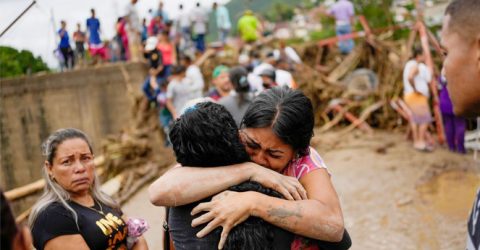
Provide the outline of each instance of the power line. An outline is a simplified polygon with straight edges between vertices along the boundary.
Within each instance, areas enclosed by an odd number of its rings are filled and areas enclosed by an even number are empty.
[[[36,1],[34,0],[33,0],[29,6],[18,16],[17,17],[14,21],[10,23],[6,29],[0,34],[0,38],[17,22],[34,4],[35,6]]]

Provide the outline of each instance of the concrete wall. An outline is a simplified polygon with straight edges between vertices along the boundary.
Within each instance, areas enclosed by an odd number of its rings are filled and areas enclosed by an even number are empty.
[[[96,153],[100,155],[99,149],[101,141],[106,135],[117,133],[129,124],[131,116],[131,100],[128,96],[126,77],[130,79],[129,82],[135,91],[140,95],[142,83],[146,74],[146,67],[142,64],[116,64],[62,73],[0,80],[0,156],[1,160],[0,185],[4,190],[15,188],[41,178],[41,165],[44,159],[41,155],[40,146],[50,133],[61,128],[72,127],[80,129],[87,133],[93,141]],[[122,66],[127,74],[122,74]]]

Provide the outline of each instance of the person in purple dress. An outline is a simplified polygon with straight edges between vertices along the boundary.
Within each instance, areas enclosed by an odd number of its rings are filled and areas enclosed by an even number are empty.
[[[445,135],[447,139],[448,146],[451,151],[460,153],[465,154],[466,152],[464,145],[465,132],[466,126],[466,119],[462,117],[456,116],[453,112],[453,106],[448,91],[446,78],[443,76],[439,76],[439,84],[441,88],[439,95],[440,101],[440,107],[442,115],[444,127]]]

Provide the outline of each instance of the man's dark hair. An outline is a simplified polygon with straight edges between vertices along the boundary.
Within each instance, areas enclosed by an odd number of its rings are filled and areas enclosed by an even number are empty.
[[[177,158],[177,162],[185,166],[212,167],[230,165],[248,161],[249,157],[245,150],[244,146],[240,140],[237,127],[233,118],[224,106],[210,102],[198,103],[193,107],[188,109],[174,124],[169,135]]]
[[[173,65],[172,67],[171,74],[174,75],[178,75],[183,73],[187,70],[186,69],[184,66],[180,65]]]
[[[280,138],[285,143],[289,145],[302,156],[307,155],[309,150],[310,141],[313,135],[314,120],[313,109],[311,102],[301,91],[291,89],[287,87],[274,87],[263,92],[255,98],[253,102],[248,108],[242,121],[242,127],[249,128],[262,128],[271,127],[274,134]]]
[[[477,0],[455,0],[450,3],[446,9],[445,14],[450,16],[449,26],[448,28],[464,37],[469,38],[476,38],[480,32],[479,24],[480,22],[480,2]]]
[[[246,93],[250,91],[250,85],[248,81],[248,72],[246,68],[242,66],[236,66],[232,68],[231,68],[229,72],[229,78],[234,88],[237,93]]]

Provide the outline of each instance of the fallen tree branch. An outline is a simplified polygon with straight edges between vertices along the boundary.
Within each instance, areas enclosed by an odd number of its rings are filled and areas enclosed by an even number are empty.
[[[361,114],[358,120],[357,120],[350,125],[346,128],[340,132],[340,135],[344,135],[348,133],[354,129],[361,124],[365,122],[372,113],[380,108],[384,105],[385,105],[385,101],[382,100],[382,101],[377,102],[374,104],[366,108]]]

